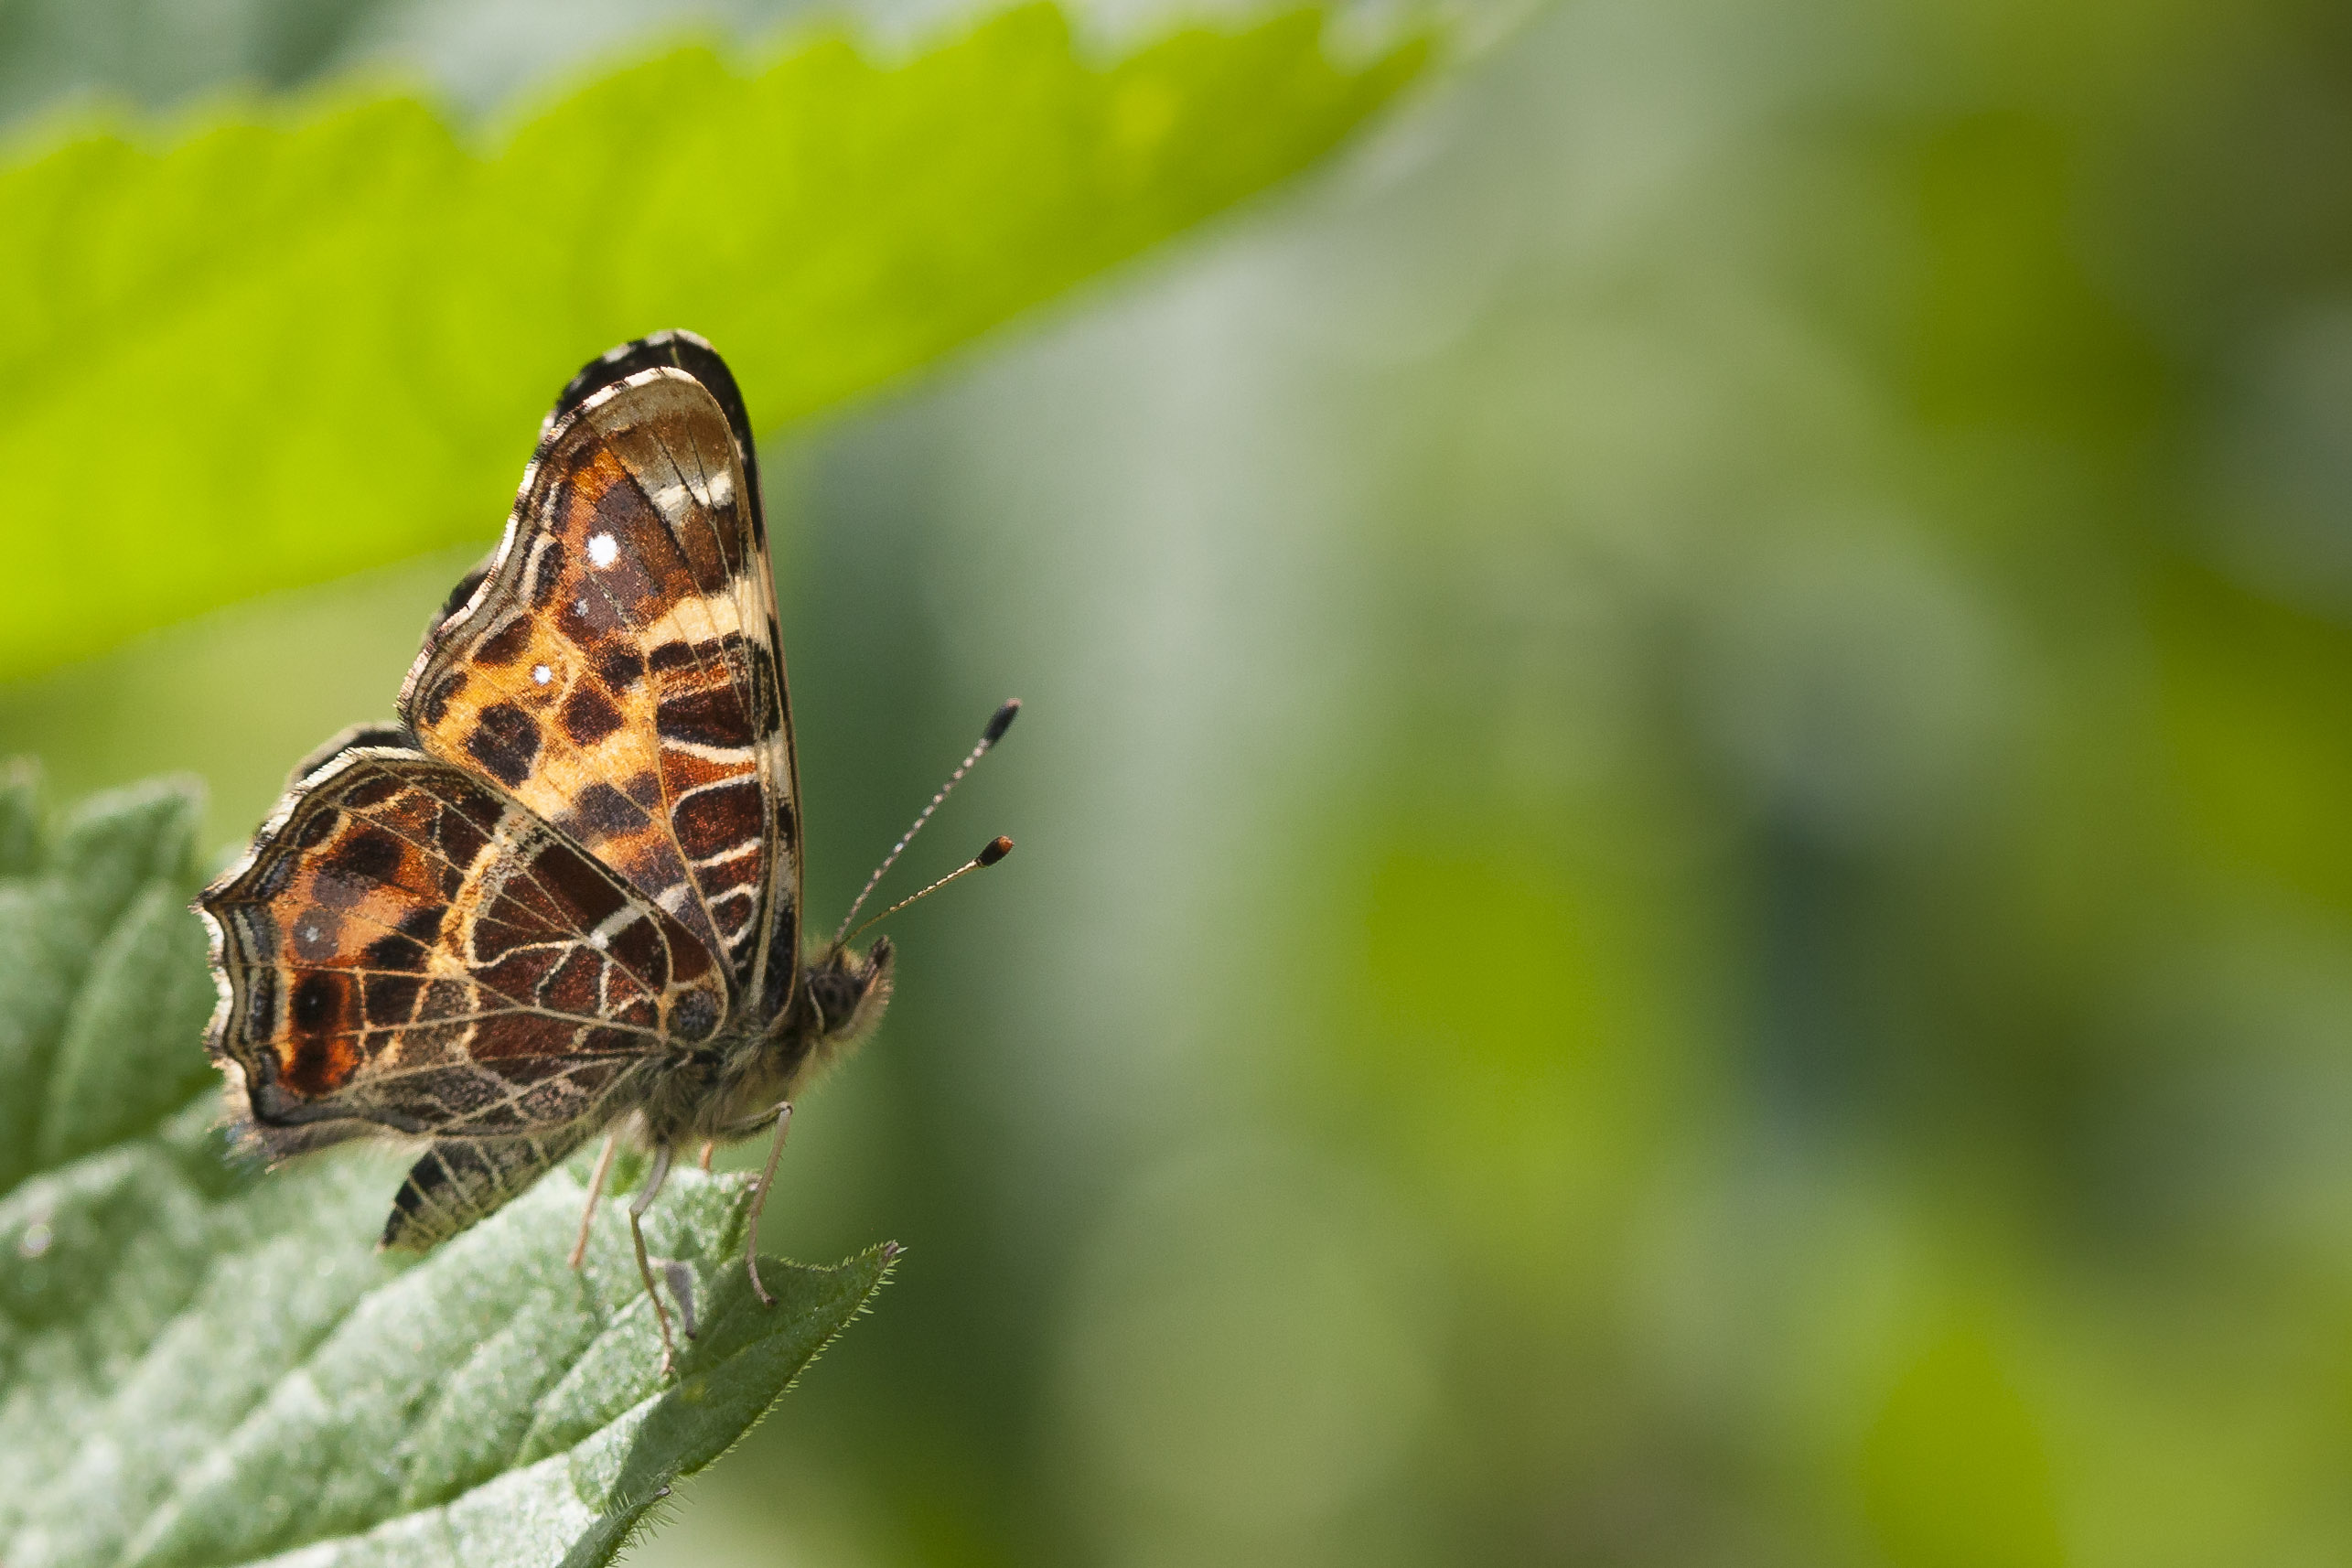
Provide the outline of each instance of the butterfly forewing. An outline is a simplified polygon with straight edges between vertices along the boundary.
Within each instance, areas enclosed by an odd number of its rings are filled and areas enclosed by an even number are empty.
[[[573,411],[596,392],[649,369],[663,366],[682,370],[703,384],[718,403],[730,425],[752,483],[753,527],[764,537],[764,525],[759,508],[757,454],[746,403],[730,368],[707,341],[693,332],[672,329],[619,345],[585,365],[564,388],[540,429],[542,439]]]
[[[485,775],[593,854],[709,946],[742,1001],[763,1001],[770,952],[788,987],[797,940],[797,822],[789,728],[769,578],[751,468],[726,410],[692,373],[659,364],[598,387],[549,426],[499,550],[479,586],[430,636],[401,694],[401,714],[429,753]]]

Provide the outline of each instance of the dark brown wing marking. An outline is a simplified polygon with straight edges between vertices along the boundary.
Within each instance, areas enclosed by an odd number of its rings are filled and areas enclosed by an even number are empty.
[[[199,896],[221,993],[209,1037],[264,1147],[278,1155],[381,1129],[458,1140],[579,1137],[625,1102],[631,1075],[713,1035],[726,1016],[725,983],[706,948],[682,925],[521,805],[457,768],[412,750],[348,747],[300,782],[261,831],[252,854]]]
[[[496,559],[472,596],[432,632],[403,690],[399,711],[427,752],[494,779],[600,858],[723,956],[736,996],[761,999],[771,950],[789,957],[797,941],[798,861],[795,783],[769,575],[746,459],[725,410],[693,374],[660,363],[601,386],[551,424],[530,469]]]

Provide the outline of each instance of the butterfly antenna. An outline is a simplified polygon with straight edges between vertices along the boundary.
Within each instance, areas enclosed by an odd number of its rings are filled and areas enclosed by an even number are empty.
[[[833,939],[833,946],[839,947],[850,932],[851,923],[884,876],[960,781],[1006,732],[1022,707],[1019,699],[1010,699],[1001,705],[989,722],[978,742],[878,865],[851,906]],[[947,877],[885,911],[884,917],[970,871],[993,864],[1012,849],[1011,840],[1000,838],[993,843],[970,863]]]
[[[989,843],[978,854],[960,867],[868,919],[849,935],[852,941],[865,930],[915,902],[937,891],[971,872],[995,865],[1005,857],[1015,846],[1012,839],[1001,835]]]

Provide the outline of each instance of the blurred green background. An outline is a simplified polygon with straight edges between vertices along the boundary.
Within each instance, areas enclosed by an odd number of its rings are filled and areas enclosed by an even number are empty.
[[[811,908],[837,910],[1002,695],[1027,715],[913,858],[908,885],[1001,830],[1022,843],[1005,868],[899,918],[903,983],[883,1036],[805,1107],[766,1225],[769,1249],[824,1260],[887,1236],[910,1249],[879,1310],[633,1556],[643,1564],[1869,1564],[1932,1568],[2341,1563],[2352,1541],[2352,11],[2316,3],[1563,0],[1498,29],[1321,170],[764,454],[811,826]],[[345,722],[386,714],[424,620],[477,547],[237,606],[0,691],[0,750],[39,753],[59,796],[167,768],[204,775],[223,847],[251,831],[293,758]],[[0,106],[17,125],[86,90],[159,106],[361,70],[420,76],[471,113],[695,28],[768,38],[789,6],[0,0]],[[865,23],[897,38],[960,13],[876,2]]]

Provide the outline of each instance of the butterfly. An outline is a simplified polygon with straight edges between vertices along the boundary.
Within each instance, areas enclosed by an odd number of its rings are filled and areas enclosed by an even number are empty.
[[[399,693],[396,723],[355,725],[302,761],[245,855],[198,896],[220,997],[207,1039],[246,1140],[273,1160],[363,1136],[423,1142],[381,1233],[383,1246],[424,1251],[489,1215],[600,1131],[607,1133],[571,1262],[577,1268],[614,1149],[628,1135],[650,1148],[652,1165],[628,1215],[638,1263],[661,1330],[665,1375],[674,1343],[639,1222],[681,1147],[774,1132],[746,1230],[756,1231],[799,1086],[873,1029],[889,1000],[895,955],[886,937],[858,952],[847,928],[803,954],[800,790],[752,433],[736,381],[707,341],[673,330],[615,348],[573,378],[545,420],[499,547],[448,596]],[[865,886],[852,915],[947,793],[1013,722],[1017,701],[1000,708],[972,751]],[[694,1329],[683,1270],[670,1269],[688,1334]],[[1002,837],[941,883],[1004,857]],[[747,1243],[751,1284],[770,1302]]]

